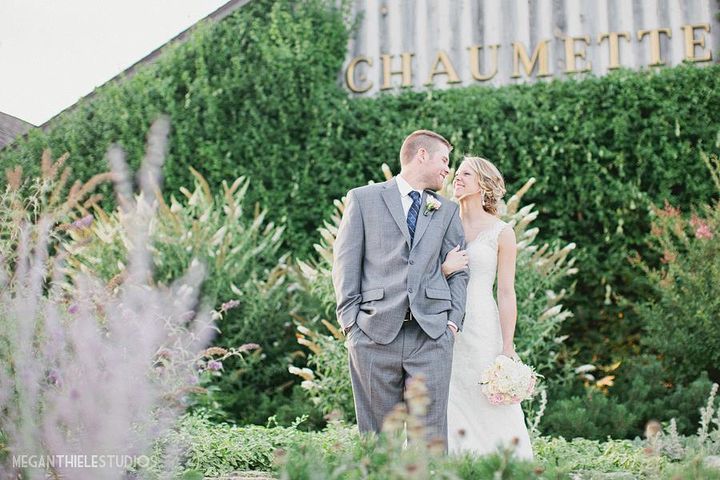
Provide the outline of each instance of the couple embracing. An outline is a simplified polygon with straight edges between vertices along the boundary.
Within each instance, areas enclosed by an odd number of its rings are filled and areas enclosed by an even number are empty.
[[[453,453],[487,454],[496,450],[498,446],[516,443],[516,456],[532,460],[532,449],[520,404],[494,406],[480,393],[479,376],[500,354],[516,357],[513,344],[516,316],[514,285],[516,246],[513,228],[496,216],[497,201],[506,193],[502,176],[491,162],[478,157],[465,157],[452,183],[459,205],[436,194],[449,172],[449,156],[453,146],[443,137],[433,131],[417,130],[404,139],[400,152],[401,173],[389,181],[350,190],[334,248],[333,280],[337,302],[337,318],[345,334],[359,431],[380,433],[385,416],[404,399],[405,386],[411,378],[423,376],[431,400],[424,420],[429,441],[440,441]],[[497,277],[498,302],[492,295]]]

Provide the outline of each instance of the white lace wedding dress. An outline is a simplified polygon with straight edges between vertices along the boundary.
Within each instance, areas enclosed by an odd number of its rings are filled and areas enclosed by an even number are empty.
[[[502,351],[502,338],[498,309],[493,294],[493,286],[495,282],[497,269],[498,236],[507,223],[499,220],[496,224],[483,231],[473,240],[467,244],[469,263],[469,281],[467,289],[466,313],[463,330],[457,337],[454,346],[452,372],[449,395],[448,416],[448,449],[450,453],[470,452],[481,455],[497,451],[498,447],[507,446],[516,438],[518,443],[514,451],[518,458],[530,460],[533,454],[523,412],[519,404],[495,406],[491,404],[481,392],[479,384],[481,373]]]

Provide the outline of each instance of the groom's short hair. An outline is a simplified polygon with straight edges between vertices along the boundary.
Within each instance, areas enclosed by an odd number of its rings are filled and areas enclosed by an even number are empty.
[[[400,157],[401,165],[405,165],[411,161],[413,157],[420,148],[424,148],[430,153],[434,153],[437,149],[439,145],[445,145],[451,150],[453,148],[449,141],[439,134],[429,130],[416,130],[407,136],[403,142],[400,152]]]

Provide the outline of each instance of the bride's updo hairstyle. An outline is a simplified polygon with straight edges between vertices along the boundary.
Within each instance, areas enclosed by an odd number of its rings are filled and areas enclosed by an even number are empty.
[[[505,195],[506,191],[504,180],[501,173],[493,163],[481,157],[466,157],[462,161],[467,163],[475,174],[481,191],[484,195],[483,206],[484,210],[490,214],[497,215],[497,209],[498,201]]]

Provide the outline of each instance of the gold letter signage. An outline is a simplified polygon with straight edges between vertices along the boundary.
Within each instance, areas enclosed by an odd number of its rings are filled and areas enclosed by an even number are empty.
[[[646,65],[653,67],[663,66],[668,61],[661,56],[661,43],[672,38],[672,29],[663,27],[637,30],[634,35],[627,31],[603,32],[595,38],[585,35],[538,39],[534,46],[527,46],[521,42],[510,42],[509,48],[501,48],[500,44],[484,45],[477,44],[467,47],[468,56],[464,62],[462,58],[453,58],[446,50],[439,50],[423,56],[425,65],[419,64],[415,52],[406,51],[399,54],[382,53],[377,60],[362,54],[350,59],[345,71],[345,82],[350,91],[357,93],[369,92],[374,86],[373,79],[383,79],[378,90],[387,90],[399,87],[412,87],[416,78],[426,78],[424,85],[435,85],[438,77],[445,77],[447,85],[462,83],[462,78],[477,82],[487,82],[498,76],[500,65],[512,65],[512,71],[505,74],[504,78],[520,79],[534,76],[540,78],[561,74],[573,74],[593,71],[594,64],[588,59],[588,52],[592,49],[607,49],[607,71],[622,67],[621,51],[628,49],[634,40],[647,46],[648,57]],[[706,36],[711,30],[710,22],[681,25],[685,61],[696,63],[712,61],[712,52],[706,44]],[[549,60],[553,40],[557,42],[555,52],[560,52],[561,60],[564,52],[564,70],[555,71],[561,63]],[[456,65],[463,65],[464,71],[457,72]],[[501,53],[505,57],[506,63],[499,62]]]

